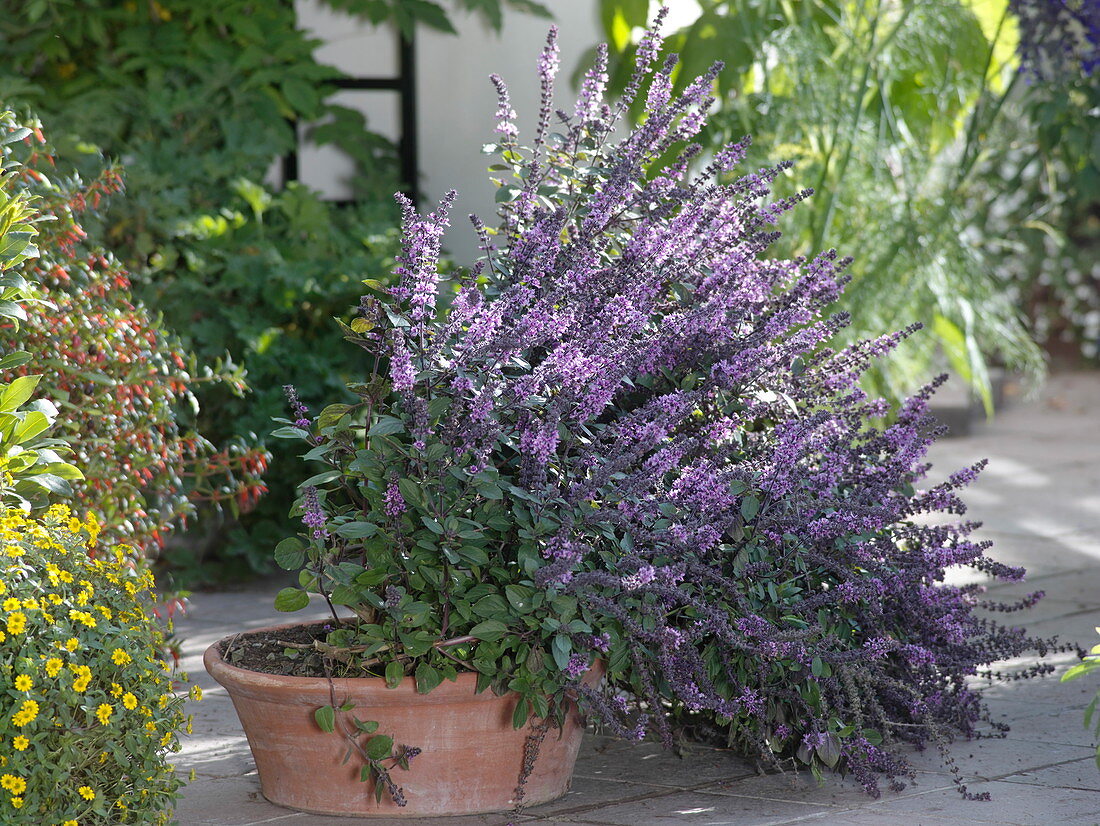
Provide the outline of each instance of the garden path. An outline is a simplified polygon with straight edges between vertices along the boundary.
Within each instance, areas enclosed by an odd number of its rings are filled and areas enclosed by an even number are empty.
[[[518,818],[496,815],[399,822],[441,826],[492,826],[559,823],[637,826],[684,824],[688,826],[778,826],[789,823],[834,826],[935,826],[960,823],[1035,826],[1057,823],[1078,826],[1100,823],[1100,772],[1094,762],[1094,740],[1082,726],[1082,712],[1100,681],[1084,679],[1062,685],[1053,678],[990,685],[986,693],[994,718],[1013,725],[1007,738],[955,743],[951,751],[973,792],[991,792],[991,802],[968,802],[959,796],[937,753],[914,754],[919,780],[899,794],[888,792],[873,801],[848,781],[829,776],[821,786],[808,776],[757,775],[751,764],[723,750],[698,747],[681,759],[652,744],[629,745],[591,736],[583,744],[571,792],[557,802],[528,810]],[[965,438],[943,440],[930,457],[941,475],[985,456],[992,462],[967,496],[971,517],[985,521],[984,536],[995,541],[993,557],[1029,568],[1028,586],[994,586],[991,590],[1006,596],[1042,588],[1048,596],[1022,620],[1034,634],[1092,646],[1100,619],[1100,372],[1054,376],[1036,400],[1015,404]],[[175,762],[181,772],[195,771],[196,779],[186,786],[176,814],[182,826],[341,826],[354,820],[298,813],[270,804],[262,796],[247,745],[228,697],[203,671],[200,655],[206,646],[230,632],[263,625],[280,618],[270,605],[282,581],[268,580],[242,591],[195,594],[189,616],[177,622],[185,650],[184,664],[207,694],[202,704],[191,708],[196,725]],[[1052,658],[1060,674],[1074,657],[1059,654]]]

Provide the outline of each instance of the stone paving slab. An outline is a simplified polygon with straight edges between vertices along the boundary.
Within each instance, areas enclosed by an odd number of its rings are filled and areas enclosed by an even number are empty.
[[[180,772],[196,771],[196,779],[185,788],[176,816],[181,826],[343,826],[354,822],[432,826],[495,826],[564,823],[592,826],[794,826],[941,826],[973,823],[1003,826],[1100,825],[1100,779],[1092,734],[1082,727],[1082,710],[1100,686],[1100,680],[1059,683],[1056,678],[982,684],[993,720],[1013,725],[1006,738],[956,742],[950,750],[972,793],[990,792],[989,803],[962,800],[936,750],[912,755],[917,781],[898,794],[887,791],[874,801],[849,781],[830,775],[820,784],[807,774],[758,775],[750,762],[722,749],[695,747],[682,759],[649,743],[631,745],[588,734],[581,748],[572,791],[558,801],[522,813],[438,819],[353,819],[302,814],[264,801],[252,760],[228,696],[202,670],[201,655],[206,646],[228,633],[269,624],[325,617],[323,605],[290,616],[272,610],[273,594],[288,583],[284,575],[257,583],[245,590],[195,594],[189,614],[176,625],[185,642],[184,666],[207,694],[202,704],[191,704],[196,729],[175,761]],[[988,455],[992,462],[966,498],[971,507],[966,517],[985,522],[977,536],[994,540],[993,558],[1029,569],[1026,584],[989,583],[989,597],[1009,600],[1042,588],[1048,595],[1034,610],[997,619],[1026,626],[1030,633],[1088,647],[1100,640],[1093,628],[1100,624],[1100,373],[1055,376],[1038,399],[1016,405],[989,423],[979,423],[970,437],[941,441],[931,452],[934,479]],[[1050,657],[1059,675],[1076,657],[1061,652]],[[951,582],[975,581],[971,573],[951,572]]]

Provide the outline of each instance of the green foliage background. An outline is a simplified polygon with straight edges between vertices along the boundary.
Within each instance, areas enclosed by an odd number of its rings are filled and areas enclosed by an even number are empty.
[[[792,160],[796,163],[785,179],[786,194],[811,186],[817,193],[802,207],[805,220],[776,246],[776,255],[809,254],[831,246],[854,256],[853,281],[840,308],[852,314],[851,338],[870,337],[920,320],[930,331],[910,339],[874,376],[875,391],[899,397],[930,377],[945,361],[989,402],[989,366],[998,362],[1036,376],[1042,369],[1042,357],[1023,323],[1021,313],[995,271],[982,229],[976,222],[973,198],[977,162],[987,156],[990,130],[998,126],[1000,106],[1014,80],[1015,31],[1004,0],[801,0],[703,0],[699,19],[670,38],[667,49],[683,56],[677,80],[681,86],[717,60],[726,62],[718,81],[719,109],[704,140],[714,146],[752,134],[755,148],[746,167]],[[659,5],[655,0],[600,0],[605,31],[618,58],[613,84],[621,85],[633,49],[632,34]],[[1002,195],[985,187],[986,197]]]
[[[315,42],[297,27],[293,3],[274,0],[29,0],[0,17],[0,96],[11,106],[35,110],[58,146],[59,164],[68,171],[87,170],[100,151],[123,161],[128,194],[103,213],[100,231],[134,277],[136,295],[162,314],[166,324],[213,372],[248,381],[252,394],[236,399],[222,382],[199,388],[201,430],[220,446],[235,440],[264,445],[273,417],[285,413],[281,385],[294,383],[308,405],[342,397],[345,381],[360,370],[356,354],[338,346],[333,317],[345,317],[361,297],[363,278],[386,279],[396,245],[391,193],[398,188],[395,146],[370,130],[359,112],[327,102],[339,72],[314,60]],[[243,573],[266,566],[273,540],[288,533],[287,515],[298,473],[296,456],[278,447],[267,478],[271,493],[252,514],[203,520],[202,528],[168,557],[188,577]],[[339,208],[295,184],[276,194],[260,185],[274,159],[295,147],[298,124],[315,124],[313,140],[341,148],[357,162],[355,208]],[[530,0],[456,0],[448,7],[426,0],[331,0],[327,5],[409,32],[417,23],[452,32],[448,11],[475,12],[499,28],[503,5],[545,15],[545,8]]]

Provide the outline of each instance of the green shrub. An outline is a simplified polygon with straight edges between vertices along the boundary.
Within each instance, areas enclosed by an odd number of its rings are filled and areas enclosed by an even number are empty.
[[[263,459],[253,453],[217,454],[208,440],[190,430],[183,414],[195,408],[190,389],[199,377],[193,358],[147,309],[132,299],[128,275],[119,262],[84,231],[81,218],[122,186],[117,170],[108,166],[87,184],[77,177],[61,177],[51,170],[52,148],[38,132],[11,122],[0,128],[0,135],[20,137],[8,145],[6,190],[36,207],[37,253],[5,271],[26,284],[37,284],[36,298],[20,305],[18,322],[0,326],[0,354],[23,351],[13,371],[25,377],[11,385],[12,398],[29,399],[28,373],[40,373],[38,410],[0,412],[12,431],[0,429],[6,440],[43,431],[47,419],[58,417],[53,435],[69,444],[85,477],[59,464],[56,445],[47,445],[52,452],[39,451],[38,463],[53,467],[52,475],[37,479],[49,492],[74,497],[73,506],[96,514],[108,538],[152,555],[179,520],[194,510],[191,497],[250,500]]]
[[[386,245],[377,241],[396,220],[392,210],[339,210],[303,187],[291,186],[275,198],[249,181],[261,181],[272,159],[294,147],[292,122],[334,117],[321,136],[352,151],[362,167],[359,190],[375,185],[391,192],[397,184],[376,171],[396,168],[393,145],[370,137],[356,113],[322,103],[337,72],[313,61],[313,42],[294,26],[293,4],[206,1],[136,7],[119,4],[79,8],[51,7],[48,15],[28,7],[0,22],[0,36],[6,39],[17,100],[34,106],[60,136],[58,162],[91,180],[99,173],[85,143],[126,159],[127,197],[105,206],[101,222],[89,221],[88,231],[107,242],[135,278],[134,292],[163,315],[166,325],[197,358],[194,363],[236,370],[237,383],[188,383],[207,414],[194,423],[212,444],[248,446],[261,444],[273,417],[284,413],[281,385],[298,384],[305,398],[324,398],[344,385],[347,358],[319,345],[334,316],[344,316],[359,298],[358,280],[388,268]],[[292,495],[284,449],[271,472],[272,500],[242,528],[233,517],[221,523],[208,512],[203,532],[173,546],[172,565],[190,576],[209,575],[210,561],[234,574],[260,566],[270,540],[283,536]],[[244,510],[254,503],[260,482],[246,474]],[[186,502],[165,503],[168,520],[186,511]],[[216,482],[209,492],[224,501],[238,502]],[[242,400],[244,370],[256,395]]]
[[[1096,76],[1078,75],[1046,81],[1033,80],[1018,98],[1009,101],[1001,132],[992,136],[978,182],[986,192],[981,221],[992,237],[1006,239],[993,248],[998,271],[1016,301],[1027,313],[1031,332],[1054,356],[1100,361],[1100,205],[1100,84]],[[1008,197],[995,197],[996,192],[1011,193]]]
[[[1081,662],[1074,665],[1062,674],[1061,681],[1066,682],[1074,680],[1100,670],[1100,644],[1092,646],[1089,654],[1083,657]],[[1095,730],[1097,737],[1100,738],[1100,714],[1096,713],[1100,705],[1100,691],[1086,707],[1084,714],[1084,728]],[[1096,765],[1100,769],[1100,744],[1096,750]],[[1100,634],[1100,626],[1096,631]]]
[[[167,824],[180,781],[166,760],[167,753],[178,749],[177,734],[188,722],[158,653],[161,637],[147,612],[151,575],[134,571],[120,551],[101,555],[96,549],[98,526],[93,517],[82,522],[72,517],[67,506],[56,505],[39,520],[12,509],[0,513],[0,535],[4,548],[0,561],[0,692],[3,696],[0,718],[0,821],[11,826],[50,824]]]
[[[72,495],[71,481],[84,479],[83,473],[60,457],[72,451],[63,440],[45,435],[54,424],[58,413],[56,406],[46,400],[29,401],[42,376],[21,376],[8,383],[0,382],[0,506],[29,510],[46,504],[50,494]]]
[[[135,292],[147,305],[165,314],[167,325],[205,365],[222,358],[245,369],[256,396],[243,402],[223,385],[194,389],[207,415],[199,429],[219,446],[236,440],[258,445],[270,428],[270,419],[285,412],[277,387],[294,383],[307,401],[330,398],[348,378],[348,357],[327,348],[332,316],[343,316],[359,300],[358,280],[388,271],[394,245],[382,236],[397,221],[389,195],[396,189],[396,149],[390,141],[368,131],[361,113],[327,102],[339,72],[314,60],[315,42],[296,26],[294,3],[245,0],[171,0],[69,4],[35,0],[0,16],[0,46],[6,54],[0,84],[9,98],[38,112],[54,135],[67,135],[57,161],[92,178],[83,149],[89,144],[126,161],[127,198],[110,204],[101,236],[135,278]],[[236,571],[258,566],[269,556],[269,542],[291,530],[285,516],[293,497],[291,456],[277,452],[269,477],[272,501],[242,525],[204,520],[205,536],[194,536],[172,559],[186,567],[215,558]],[[346,151],[358,165],[352,188],[367,206],[350,210],[337,209],[303,187],[291,187],[273,200],[248,181],[262,181],[273,159],[295,148],[295,128],[303,123],[319,123],[311,137]],[[499,29],[503,5],[540,14],[546,11],[532,0],[456,0],[448,4],[419,0],[327,0],[327,4],[377,23],[393,22],[405,32],[420,24],[452,32],[446,7],[478,13]]]
[[[0,382],[0,506],[28,509],[35,504],[42,505],[50,493],[71,493],[70,480],[83,478],[79,471],[60,457],[69,450],[63,441],[44,436],[57,418],[57,407],[45,400],[30,401],[41,376],[21,376],[10,382]],[[11,112],[0,112],[0,318],[4,327],[17,331],[28,316],[24,304],[42,301],[38,292],[21,271],[20,265],[40,255],[35,243],[37,216],[30,196],[20,184],[22,165],[15,159],[10,144],[32,137],[33,130],[18,124]],[[28,363],[31,356],[22,350],[1,354],[0,371]]]
[[[672,37],[670,46],[685,56],[675,80],[679,89],[715,59],[726,62],[715,83],[722,102],[701,142],[712,148],[750,134],[755,142],[748,161],[755,166],[793,160],[792,173],[776,182],[780,193],[789,196],[808,184],[817,192],[807,203],[808,220],[777,243],[781,254],[811,255],[826,246],[856,251],[842,308],[852,316],[844,338],[850,342],[919,320],[933,333],[908,342],[872,371],[872,389],[899,399],[939,371],[939,355],[990,404],[989,365],[1002,363],[1036,376],[1043,370],[1042,357],[1022,321],[1020,310],[995,272],[985,244],[991,237],[973,214],[972,192],[977,161],[983,155],[990,130],[1001,127],[1001,104],[1016,83],[1013,28],[1005,0],[917,0],[853,2],[846,0],[807,0],[797,3],[743,1],[705,4],[697,20]],[[621,68],[629,64],[632,26],[642,25],[655,0],[600,0],[605,23]],[[612,80],[623,85],[623,69]]]
[[[293,383],[310,406],[335,397],[349,400],[344,384],[363,372],[365,356],[330,344],[338,328],[334,318],[348,317],[363,294],[363,279],[390,272],[398,246],[393,203],[370,202],[340,208],[324,202],[302,185],[292,184],[277,195],[242,179],[234,183],[234,198],[220,211],[182,223],[155,262],[153,285],[171,285],[150,296],[170,329],[183,330],[200,363],[210,363],[227,352],[246,367],[251,392],[241,397],[225,385],[205,388],[198,428],[217,445],[231,441],[240,433],[260,442],[272,428],[271,418],[286,414],[282,386]],[[271,547],[285,535],[297,458],[284,441],[270,445],[272,460],[266,479],[270,492],[244,520],[206,521],[208,551],[196,553],[194,547],[180,547],[168,555],[174,570],[185,579],[214,574],[237,575],[262,567],[270,557]]]

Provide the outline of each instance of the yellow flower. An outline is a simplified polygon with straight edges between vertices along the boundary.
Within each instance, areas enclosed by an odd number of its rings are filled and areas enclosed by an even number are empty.
[[[2,631],[0,631],[0,642],[4,642],[6,639],[6,633]]]
[[[13,796],[10,800],[12,807],[18,809],[22,807],[24,803],[24,799],[19,796]]]
[[[114,710],[110,704],[103,703],[98,706],[95,715],[101,724],[105,725],[109,722]]]
[[[132,710],[136,708],[137,704],[137,698],[132,692],[126,692],[122,697],[121,701],[124,707],[128,710]]]
[[[79,611],[75,609],[70,609],[69,616],[72,619],[80,622],[86,626],[93,629],[97,628],[97,621],[91,613],[84,611]],[[78,604],[83,604],[78,598]]]
[[[38,601],[32,598],[28,598],[23,600],[22,607],[28,610],[34,610],[40,607]]]
[[[75,652],[79,647],[79,643],[78,639],[74,637],[70,637],[64,644],[65,649],[70,652]]]
[[[26,789],[27,785],[26,781],[22,778],[11,774],[4,774],[0,779],[0,787],[10,792],[15,795],[21,794]]]
[[[63,583],[72,583],[74,578],[71,572],[64,570],[62,570],[59,575],[60,578]]]
[[[132,656],[121,648],[115,648],[111,656],[113,662],[118,665],[125,665],[132,662]]]
[[[123,692],[122,686],[117,683],[113,682],[111,684],[111,695],[115,697],[119,697]]]
[[[23,726],[33,721],[38,715],[39,711],[39,707],[38,703],[32,700],[25,700],[19,711],[14,714],[11,719],[14,724],[18,726]]]
[[[78,822],[74,819],[70,819],[63,822],[59,826],[79,826]]]
[[[86,690],[91,681],[92,675],[89,667],[81,665],[74,665],[70,664],[70,668],[74,674],[73,689],[78,692],[82,692]]]
[[[85,785],[78,788],[78,794],[85,799],[91,801],[95,799],[96,793],[90,786]]]
[[[33,686],[33,680],[29,675],[21,674],[15,677],[14,684],[17,691],[29,691]]]
[[[13,739],[13,746],[18,751],[23,751],[29,747],[30,742],[28,738],[22,735],[19,735]]]
[[[95,607],[103,616],[107,620],[111,620],[113,615],[111,609],[105,606],[100,605]]]
[[[189,692],[190,697],[193,701],[200,702],[203,698],[203,693],[201,687],[197,685],[193,685]]]
[[[63,667],[63,662],[60,658],[52,657],[47,660],[45,667],[46,672],[49,677],[56,677]]]
[[[13,611],[7,618],[6,623],[7,631],[12,634],[19,634],[23,632],[26,626],[26,616],[20,611]]]
[[[2,606],[5,611],[11,611],[19,609],[21,607],[21,603],[19,599],[14,597],[10,597],[5,599]]]

